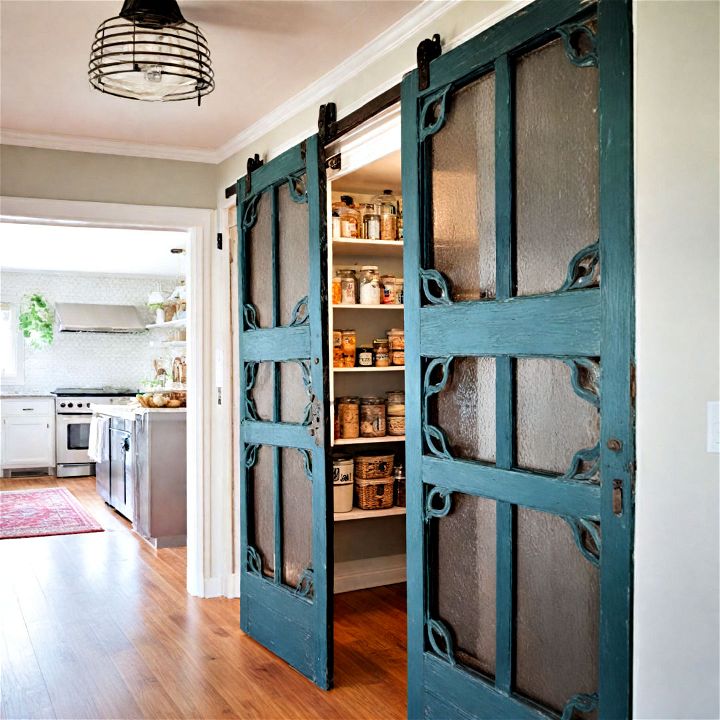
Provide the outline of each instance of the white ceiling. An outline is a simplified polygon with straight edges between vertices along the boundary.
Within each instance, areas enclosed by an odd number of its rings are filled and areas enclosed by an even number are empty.
[[[401,194],[401,151],[396,151],[369,164],[332,182],[332,191],[364,194],[369,193],[374,195],[382,193],[384,189],[392,189],[396,196]]]
[[[198,23],[209,41],[217,89],[203,99],[200,109],[194,101],[151,103],[115,98],[92,89],[86,77],[90,43],[100,22],[119,13],[123,0],[1,0],[0,128],[7,134],[97,139],[144,145],[216,151],[237,135],[334,68],[420,4],[420,0],[234,0],[179,0],[186,19]]]
[[[185,262],[185,255],[171,254],[171,248],[185,248],[187,236],[185,232],[135,230],[127,229],[10,223],[2,222],[0,226],[0,270],[11,270],[79,272],[105,274],[172,276],[177,277]]]

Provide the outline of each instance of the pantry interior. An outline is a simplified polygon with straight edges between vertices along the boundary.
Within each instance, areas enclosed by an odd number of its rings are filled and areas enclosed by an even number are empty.
[[[402,302],[403,257],[399,106],[394,106],[326,149],[326,157],[340,157],[339,169],[328,168],[328,284],[330,299],[328,312],[330,352],[329,387],[331,415],[334,498],[335,593],[401,582],[406,580],[405,527],[404,306]]]

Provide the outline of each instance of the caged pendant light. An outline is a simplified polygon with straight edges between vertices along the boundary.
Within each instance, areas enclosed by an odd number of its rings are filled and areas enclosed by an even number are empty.
[[[125,0],[119,15],[106,20],[98,27],[91,49],[88,72],[91,85],[101,92],[125,98],[148,101],[173,101],[197,98],[199,106],[202,97],[213,91],[215,85],[209,50],[206,39],[198,26],[184,19],[176,0]]]

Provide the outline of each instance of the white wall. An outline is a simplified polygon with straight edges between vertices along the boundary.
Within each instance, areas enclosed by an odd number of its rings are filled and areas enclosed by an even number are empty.
[[[636,5],[636,130],[637,426],[637,473],[635,566],[634,715],[639,718],[718,718],[719,639],[718,522],[720,456],[706,453],[705,402],[720,398],[718,336],[719,329],[718,178],[718,34],[718,2],[641,1]]]
[[[9,392],[46,393],[58,387],[93,387],[112,386],[137,388],[141,382],[153,378],[153,357],[162,357],[168,351],[150,346],[151,333],[133,334],[57,333],[51,346],[38,349],[25,345],[24,384],[20,386],[9,386],[2,389]],[[68,273],[22,272],[3,271],[0,275],[0,296],[3,302],[21,304],[26,295],[39,291],[52,305],[58,302],[72,302],[126,304],[137,306],[145,320],[152,322],[151,314],[145,306],[148,295],[156,286],[157,280],[148,277]],[[169,295],[175,284],[174,279],[162,278],[162,287]]]

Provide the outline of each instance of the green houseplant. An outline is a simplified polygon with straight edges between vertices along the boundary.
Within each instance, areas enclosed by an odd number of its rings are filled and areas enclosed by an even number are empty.
[[[38,293],[27,296],[23,304],[23,309],[19,316],[19,326],[23,335],[33,347],[40,348],[51,344],[54,336],[54,313],[48,302]]]

